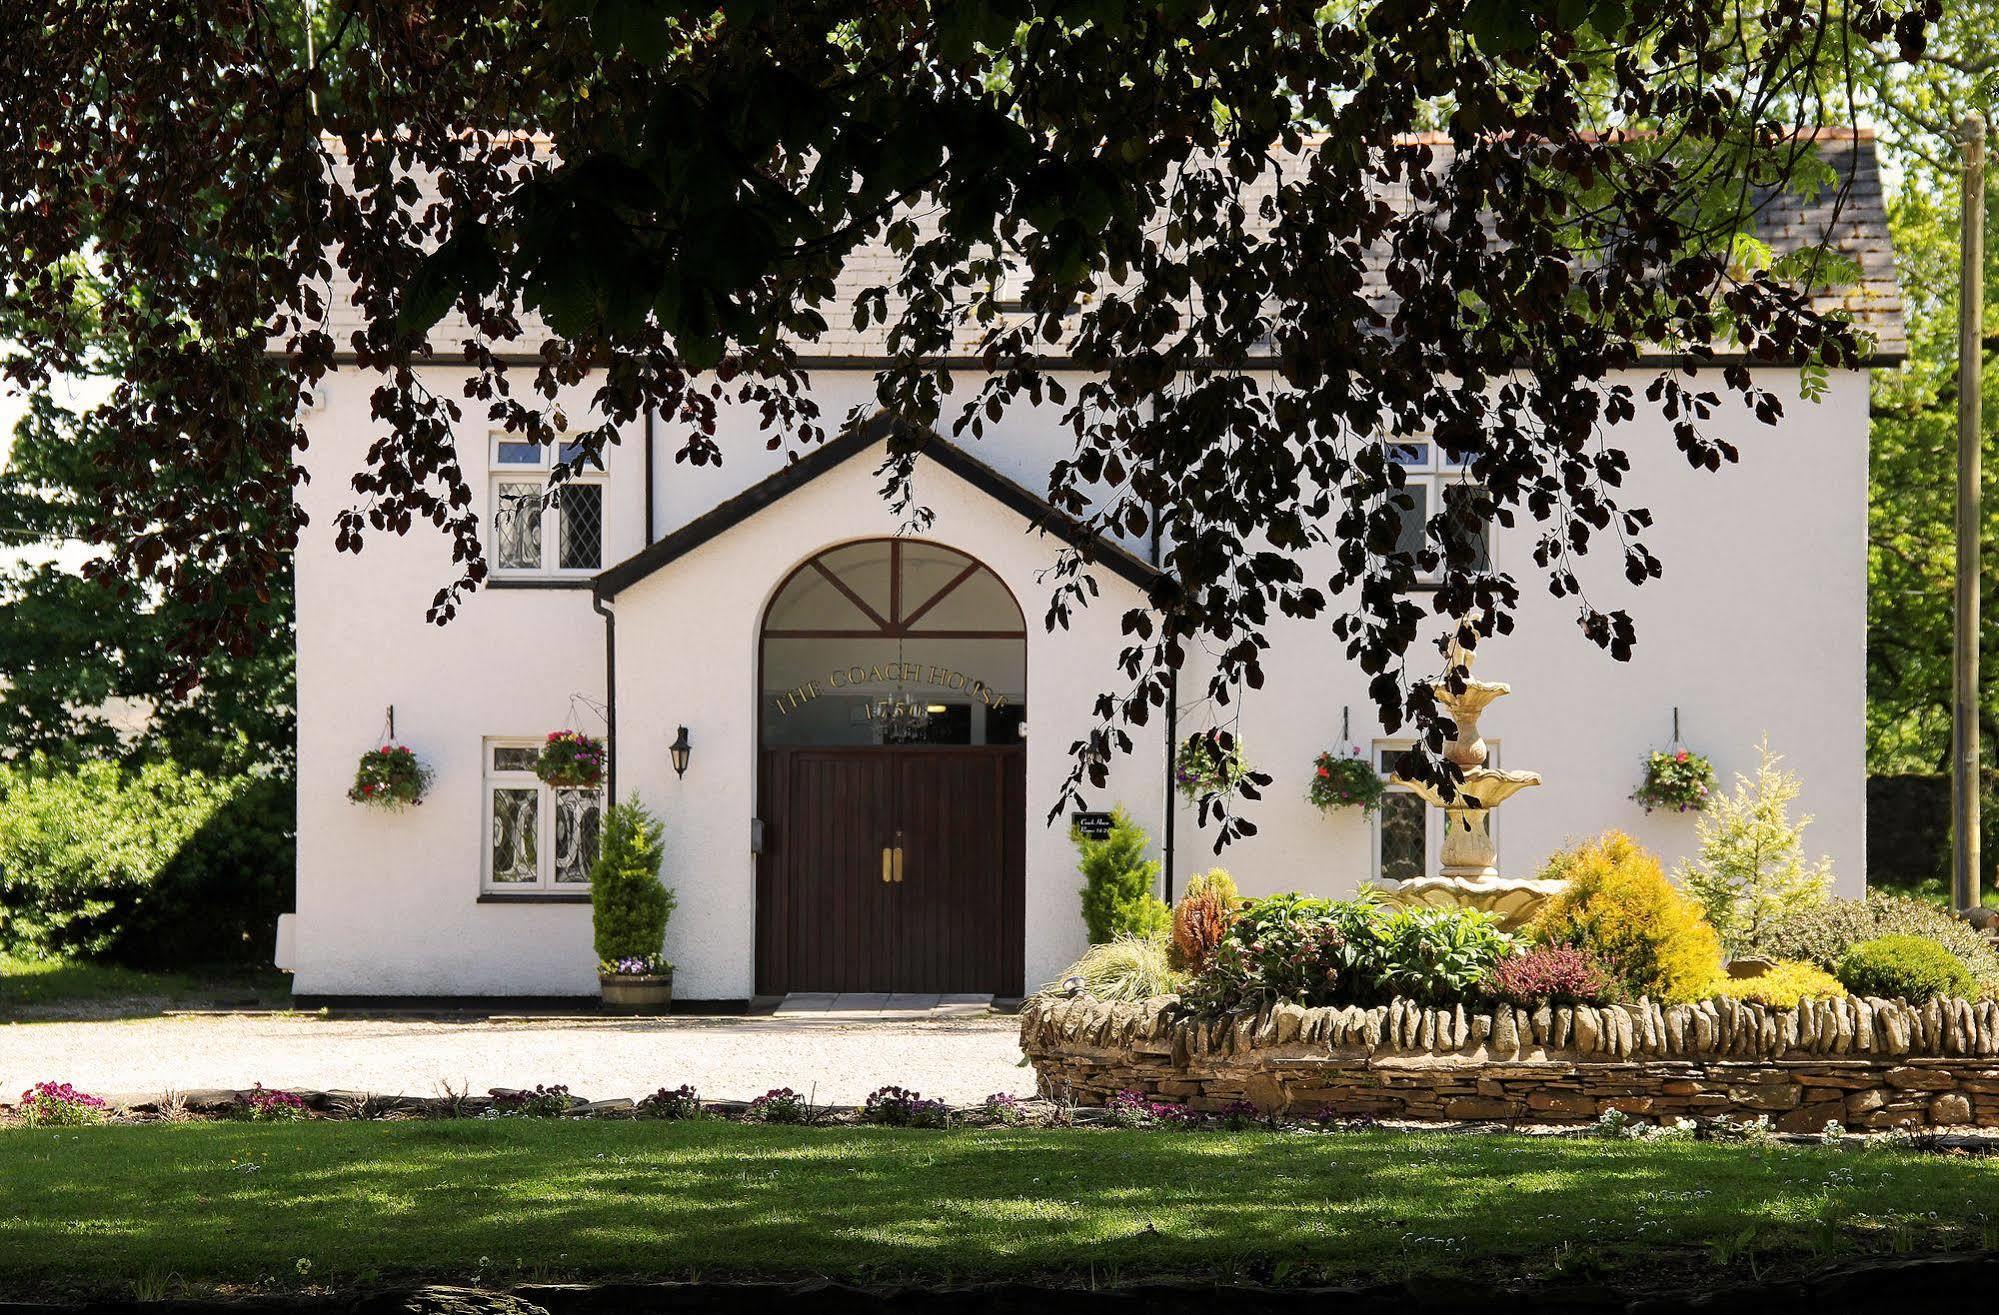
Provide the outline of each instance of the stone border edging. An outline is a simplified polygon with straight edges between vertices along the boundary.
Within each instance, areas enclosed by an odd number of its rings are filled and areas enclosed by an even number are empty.
[[[1136,1004],[1041,997],[1022,1006],[1020,1036],[1043,1095],[1098,1105],[1123,1089],[1209,1111],[1243,1100],[1274,1114],[1453,1120],[1576,1121],[1615,1109],[1637,1117],[1776,1114],[1780,1131],[1816,1131],[1827,1123],[1864,1127],[1999,1125],[1999,1001],[1936,1000],[1920,1006],[1874,998],[1813,1001],[1790,1010],[1723,998],[1666,1007],[1642,999],[1629,1005],[1436,1007],[1399,999],[1387,1006],[1307,1007],[1284,1002],[1253,1012],[1196,1018],[1168,995]]]

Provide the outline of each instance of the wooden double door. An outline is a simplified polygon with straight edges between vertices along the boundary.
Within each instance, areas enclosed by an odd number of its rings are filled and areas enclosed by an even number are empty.
[[[1022,994],[1023,985],[1025,785],[1024,745],[765,749],[760,767],[764,843],[758,866],[758,993],[805,991]]]

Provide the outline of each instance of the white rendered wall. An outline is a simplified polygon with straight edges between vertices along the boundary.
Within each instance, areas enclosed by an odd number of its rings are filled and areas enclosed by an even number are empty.
[[[1523,588],[1518,632],[1481,652],[1478,674],[1515,686],[1484,718],[1506,766],[1540,771],[1548,785],[1507,802],[1497,824],[1503,868],[1527,872],[1564,841],[1621,825],[1673,864],[1693,845],[1691,818],[1646,814],[1628,800],[1647,750],[1665,745],[1677,703],[1687,743],[1713,755],[1724,780],[1749,769],[1764,731],[1804,779],[1810,851],[1832,855],[1843,892],[1861,890],[1864,872],[1866,376],[1835,376],[1823,404],[1793,402],[1775,430],[1742,416],[1729,427],[1744,459],[1715,475],[1691,471],[1650,412],[1615,433],[1633,459],[1629,501],[1651,507],[1665,578],[1632,590],[1607,542],[1584,561],[1595,604],[1632,612],[1640,635],[1635,660],[1621,665],[1580,637],[1573,602],[1550,599],[1530,560],[1531,527],[1500,531],[1495,554]],[[432,593],[454,576],[443,536],[421,525],[406,540],[375,534],[361,557],[333,553],[333,515],[377,430],[368,417],[369,380],[350,371],[332,379],[327,407],[312,416],[311,483],[300,495],[313,520],[298,553],[300,828],[296,990],[304,994],[540,995],[594,992],[587,906],[479,904],[484,736],[537,736],[575,721],[570,694],[603,701],[603,627],[586,591],[482,591],[443,629],[422,619]],[[621,790],[637,789],[668,820],[668,878],[682,898],[668,941],[685,998],[741,998],[752,989],[755,628],[771,590],[797,562],[836,541],[897,532],[864,454],[634,587],[618,600]],[[1066,748],[1100,689],[1120,689],[1118,623],[1133,591],[1099,568],[1106,595],[1066,633],[1043,631],[1052,542],[1024,535],[1020,518],[931,464],[918,463],[918,497],[938,513],[929,537],[981,558],[1013,586],[1030,629],[1027,984],[1057,974],[1082,943],[1073,857],[1063,831],[1042,825],[1067,766]],[[1312,755],[1336,744],[1343,704],[1364,749],[1377,734],[1364,680],[1322,623],[1279,623],[1266,662],[1270,683],[1238,706],[1251,756],[1276,778],[1266,800],[1249,808],[1262,833],[1215,859],[1189,808],[1180,812],[1175,880],[1218,860],[1252,893],[1292,887],[1343,894],[1371,875],[1372,830],[1356,816],[1322,817],[1302,801]],[[661,536],[780,466],[750,416],[725,418],[721,469],[673,463],[676,435],[661,425],[653,507]],[[431,800],[401,817],[360,809],[344,800],[357,755],[373,741],[392,702],[399,732],[439,773]],[[1055,408],[1017,412],[970,450],[1033,491],[1073,443]],[[643,546],[643,455],[631,437],[610,452],[605,561],[614,563]],[[1163,727],[1157,718],[1092,805],[1123,803],[1160,839]],[[866,371],[814,371],[830,422],[872,393]],[[697,748],[685,782],[672,778],[664,747],[685,722]],[[485,425],[472,420],[460,437],[467,471],[485,471]],[[437,368],[431,386],[452,392],[463,372]],[[1197,708],[1182,717],[1183,733],[1204,724]],[[1198,670],[1183,680],[1183,698],[1198,694]]]
[[[1795,373],[1770,371],[1763,382],[1785,399],[1785,417],[1773,428],[1732,407],[1713,427],[1740,447],[1741,462],[1712,473],[1690,469],[1663,421],[1641,401],[1637,419],[1610,432],[1632,459],[1624,501],[1653,510],[1656,525],[1643,538],[1663,565],[1663,576],[1635,589],[1626,584],[1615,539],[1598,534],[1579,570],[1595,607],[1630,612],[1638,637],[1633,659],[1622,664],[1582,637],[1575,599],[1555,600],[1532,560],[1533,522],[1495,531],[1494,559],[1522,588],[1515,633],[1481,646],[1474,674],[1513,686],[1480,720],[1506,768],[1538,771],[1545,783],[1504,803],[1495,820],[1502,872],[1530,875],[1551,851],[1611,827],[1624,828],[1673,869],[1695,849],[1694,816],[1646,812],[1630,799],[1648,751],[1668,745],[1677,704],[1685,744],[1712,757],[1723,789],[1754,768],[1763,735],[1804,783],[1799,809],[1816,817],[1805,836],[1808,854],[1831,856],[1840,894],[1860,895],[1865,875],[1865,670],[1868,392],[1865,373],[1835,374],[1822,403],[1798,400]],[[1353,738],[1365,749],[1381,734],[1363,677],[1321,623],[1278,620],[1265,664],[1269,683],[1236,705],[1248,755],[1275,779],[1263,802],[1247,806],[1261,832],[1216,857],[1190,806],[1178,810],[1179,875],[1216,863],[1228,867],[1248,894],[1295,888],[1344,894],[1372,875],[1372,829],[1353,809],[1324,817],[1303,800],[1313,757],[1339,743],[1341,707],[1351,707]],[[1182,702],[1199,696],[1205,668],[1182,679]],[[1440,666],[1427,646],[1411,655],[1412,671]],[[1306,573],[1321,584],[1330,572],[1321,551]],[[1183,718],[1183,732],[1210,724],[1201,709]]]
[[[406,537],[373,533],[360,556],[333,551],[334,514],[354,500],[347,482],[380,431],[368,414],[369,379],[350,370],[331,378],[326,407],[310,414],[309,484],[299,497],[312,519],[297,551],[298,721],[298,879],[294,990],[305,995],[521,995],[594,993],[596,982],[586,905],[479,904],[484,843],[482,743],[485,736],[539,737],[567,725],[602,734],[596,715],[571,701],[572,694],[604,703],[605,635],[588,590],[481,590],[442,628],[424,621],[432,595],[456,576],[445,535],[421,521]],[[359,754],[378,741],[387,705],[396,707],[396,731],[437,773],[431,796],[416,809],[393,815],[351,804],[345,799]],[[614,562],[643,546],[642,450],[632,442],[607,451],[605,561]],[[460,430],[461,461],[484,499],[487,431],[478,407]],[[464,372],[438,368],[426,379],[433,389],[455,395]],[[563,398],[573,417],[585,412],[587,389]]]

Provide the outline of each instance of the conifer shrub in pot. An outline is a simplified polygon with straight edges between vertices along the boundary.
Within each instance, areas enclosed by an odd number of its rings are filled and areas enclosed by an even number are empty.
[[[614,1012],[665,1012],[672,1000],[673,967],[663,956],[664,935],[677,900],[660,879],[663,856],[663,825],[634,795],[625,803],[611,806],[606,812],[599,857],[592,871],[591,891],[594,943],[599,962],[600,989],[604,1008]]]

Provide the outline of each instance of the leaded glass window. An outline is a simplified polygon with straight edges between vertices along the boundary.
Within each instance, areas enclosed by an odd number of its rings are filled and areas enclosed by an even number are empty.
[[[554,790],[555,824],[554,880],[558,884],[587,884],[598,853],[601,804],[601,795],[596,790],[566,789]]]
[[[1444,837],[1442,828],[1447,824],[1445,810],[1429,806],[1422,797],[1395,781],[1395,771],[1408,745],[1376,743],[1373,760],[1389,786],[1374,816],[1374,875],[1377,880],[1404,881],[1434,873]],[[1497,768],[1501,762],[1498,741],[1487,741],[1488,764]],[[1490,820],[1497,841],[1497,817]]]
[[[488,555],[495,574],[521,576],[595,572],[604,565],[605,481],[601,459],[584,462],[581,444],[567,441],[556,451],[519,437],[496,433],[491,436],[489,455],[492,485]],[[550,485],[558,464],[578,463],[558,484]]]
[[[558,568],[563,569],[598,569],[601,565],[603,486],[596,483],[563,485],[558,491],[559,537]]]
[[[488,742],[485,750],[488,835],[484,882],[487,890],[517,893],[537,890],[576,893],[586,889],[599,851],[603,798],[598,790],[551,787],[534,775],[541,745],[532,740]]]
[[[1426,805],[1420,797],[1408,791],[1391,790],[1383,796],[1379,812],[1380,841],[1379,878],[1386,880],[1409,880],[1423,876],[1427,844]]]
[[[533,788],[503,787],[492,790],[491,879],[496,886],[538,882],[539,791]]]
[[[502,481],[497,484],[494,520],[494,566],[500,570],[538,570],[542,561],[542,486],[536,482]]]

